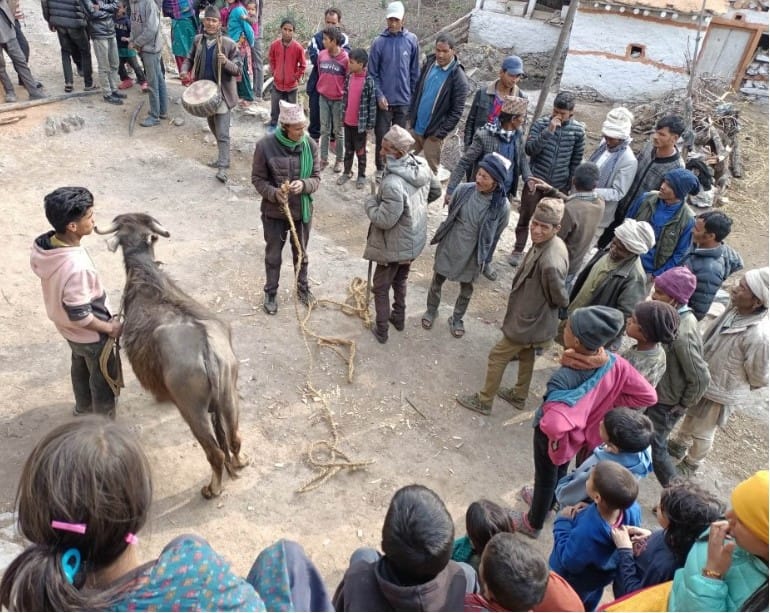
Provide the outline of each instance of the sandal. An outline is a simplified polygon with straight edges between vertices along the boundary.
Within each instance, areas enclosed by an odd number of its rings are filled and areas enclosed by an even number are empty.
[[[432,329],[434,321],[436,317],[437,313],[434,311],[427,310],[423,315],[421,320],[421,324],[424,329],[428,330]]]
[[[449,316],[448,321],[450,331],[453,337],[460,338],[464,336],[465,332],[464,325],[462,320],[456,320],[453,316]]]

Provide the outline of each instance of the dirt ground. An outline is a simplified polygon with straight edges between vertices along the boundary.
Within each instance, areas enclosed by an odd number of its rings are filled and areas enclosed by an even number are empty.
[[[157,244],[156,256],[180,285],[231,323],[240,367],[241,433],[253,463],[213,501],[205,501],[198,492],[209,476],[206,460],[173,405],[157,405],[139,386],[125,361],[126,387],[121,397],[117,418],[137,432],[150,458],[156,487],[151,522],[140,535],[142,556],[153,558],[172,537],[189,531],[203,535],[244,574],[259,550],[282,536],[300,541],[334,590],[356,546],[378,546],[382,521],[391,495],[398,487],[418,481],[438,491],[456,520],[457,534],[464,534],[464,511],[479,496],[523,508],[515,493],[533,477],[530,420],[499,399],[488,419],[457,406],[454,395],[476,390],[484,377],[487,353],[498,337],[513,272],[502,260],[512,244],[513,224],[504,236],[498,255],[499,281],[479,280],[466,320],[467,334],[461,341],[451,337],[446,324],[458,287],[446,284],[441,316],[432,332],[419,327],[432,267],[432,249],[426,249],[410,275],[406,329],[380,346],[360,321],[331,307],[318,307],[309,324],[314,331],[355,341],[355,378],[348,384],[345,364],[329,350],[305,345],[292,304],[290,259],[286,250],[277,317],[262,312],[263,244],[257,197],[249,179],[253,144],[263,133],[260,120],[239,114],[233,118],[233,165],[227,187],[219,184],[206,164],[216,149],[202,119],[187,116],[178,104],[171,104],[171,116],[185,119],[182,126],[165,125],[128,134],[129,116],[143,96],[135,87],[122,108],[104,104],[99,95],[27,109],[23,121],[0,128],[0,188],[6,194],[3,207],[8,232],[0,249],[4,282],[0,290],[0,431],[3,441],[0,469],[0,512],[11,512],[20,467],[33,445],[49,429],[72,418],[68,347],[45,316],[38,280],[29,269],[28,256],[32,238],[48,228],[41,205],[45,194],[62,185],[86,185],[96,196],[97,223],[105,224],[116,214],[141,210],[155,216],[172,234]],[[363,192],[350,185],[339,188],[328,170],[316,196],[314,226],[309,249],[311,286],[317,297],[342,301],[352,278],[366,276],[366,263],[361,257],[368,223],[362,208]],[[768,265],[767,117],[759,108],[746,106],[751,121],[745,137],[760,157],[747,163],[746,178],[735,182],[727,210],[737,221],[730,243],[742,252],[748,267]],[[720,436],[701,478],[706,485],[726,495],[737,481],[767,465],[768,437],[766,395],[737,414]],[[332,436],[320,415],[321,403],[302,393],[307,376],[328,401],[341,436],[340,447],[354,461],[374,461],[364,470],[340,473],[318,488],[302,495],[295,492],[316,475],[304,460],[309,443]],[[47,31],[37,9],[27,7],[26,32],[33,46],[32,68],[52,94],[62,89],[56,37]],[[100,271],[114,308],[118,306],[124,278],[121,255],[110,253],[99,236],[84,240]],[[550,352],[538,360],[527,409],[534,409],[557,360]],[[45,136],[45,120],[77,115],[85,120],[82,129]],[[653,477],[641,483],[645,524],[655,525],[650,510],[660,491]],[[596,135],[608,105],[582,105],[578,113]],[[177,101],[183,89],[176,79],[168,78],[169,95]],[[432,205],[429,232],[439,224],[444,211]],[[0,517],[3,538],[13,539],[8,514]],[[538,544],[546,554],[551,548],[549,523]],[[511,365],[504,381],[514,381],[516,366]],[[309,354],[315,366],[308,376]]]

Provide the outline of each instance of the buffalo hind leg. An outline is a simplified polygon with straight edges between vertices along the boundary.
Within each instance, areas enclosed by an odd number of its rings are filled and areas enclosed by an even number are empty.
[[[241,449],[242,443],[239,431],[239,412],[238,405],[234,403],[228,404],[220,408],[220,417],[224,422],[226,429],[229,433],[230,447],[230,451],[232,455],[231,463],[233,470],[240,470],[250,464],[250,458]]]
[[[225,453],[220,449],[209,422],[207,410],[203,409],[192,415],[183,414],[195,437],[199,442],[205,453],[212,470],[211,482],[202,488],[201,492],[204,498],[209,499],[219,496],[222,490],[222,478],[225,465]]]

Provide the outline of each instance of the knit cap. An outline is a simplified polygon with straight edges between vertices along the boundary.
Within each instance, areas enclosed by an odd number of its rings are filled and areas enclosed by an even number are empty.
[[[405,153],[409,151],[416,141],[407,130],[396,124],[393,124],[392,126],[384,136],[383,139],[388,141],[398,150]]]
[[[632,113],[624,107],[619,107],[613,109],[608,112],[601,131],[602,135],[607,137],[625,140],[629,138],[634,117]]]
[[[213,5],[209,4],[204,11],[204,18],[213,18],[219,20],[220,18],[220,13],[218,9]]]
[[[564,211],[564,204],[562,200],[557,198],[544,198],[539,201],[533,214],[533,218],[542,223],[557,225],[561,223]]]
[[[668,171],[664,176],[663,179],[673,190],[679,200],[684,201],[688,195],[696,195],[700,190],[700,183],[697,177],[691,171],[679,168]]]
[[[655,244],[655,237],[653,228],[647,221],[638,221],[631,218],[627,218],[613,231],[616,238],[632,253],[638,255],[646,254]]]
[[[686,267],[679,266],[669,269],[660,275],[654,278],[654,286],[659,290],[675,300],[680,305],[687,305],[696,288],[697,283],[697,279],[693,273]]]
[[[591,306],[576,309],[569,317],[569,322],[572,333],[587,350],[594,351],[614,340],[624,328],[624,317],[622,312],[615,308],[604,306]]]
[[[766,267],[759,269],[755,269],[748,271],[745,275],[745,281],[754,296],[761,301],[764,307],[767,308],[768,304],[770,289],[768,284],[770,276],[770,268]]]
[[[732,493],[731,502],[733,510],[740,521],[748,530],[764,544],[768,545],[768,515],[769,511],[768,504],[769,491],[768,482],[768,470],[763,470],[756,473],[736,486]]]
[[[680,319],[677,309],[666,303],[650,300],[638,303],[633,313],[638,324],[647,341],[657,343],[671,343],[677,338]]]
[[[499,153],[496,152],[485,155],[479,164],[479,167],[485,170],[499,186],[504,187],[508,184],[509,172],[511,162]]]

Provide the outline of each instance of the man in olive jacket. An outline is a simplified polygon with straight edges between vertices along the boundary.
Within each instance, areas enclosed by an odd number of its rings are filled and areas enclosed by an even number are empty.
[[[559,309],[567,306],[569,300],[565,285],[568,268],[568,253],[563,241],[557,236],[564,210],[564,204],[560,199],[543,198],[537,205],[530,223],[530,233],[533,244],[514,276],[506,313],[502,327],[503,337],[490,351],[485,383],[481,391],[471,395],[457,397],[458,403],[467,408],[486,415],[491,413],[493,399],[496,394],[520,410],[524,409],[533,373],[536,349],[548,347],[557,331]],[[515,388],[500,387],[503,375],[508,364],[518,357],[518,378]]]
[[[415,142],[414,138],[404,129],[395,123],[384,136],[381,153],[386,162],[385,170],[378,191],[365,200],[364,206],[371,223],[363,258],[377,263],[372,285],[375,303],[376,326],[371,330],[379,343],[387,342],[390,322],[399,331],[404,329],[405,313],[406,283],[412,261],[420,255],[426,243],[427,235],[427,204],[439,198],[441,194],[441,185],[433,175],[425,162],[409,153]],[[394,297],[393,307],[391,313],[389,293],[392,286]]]

